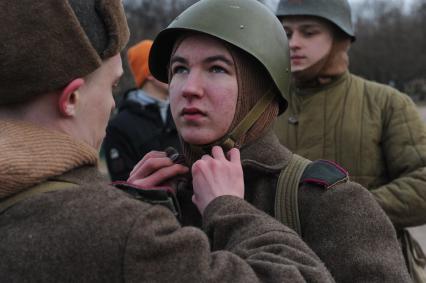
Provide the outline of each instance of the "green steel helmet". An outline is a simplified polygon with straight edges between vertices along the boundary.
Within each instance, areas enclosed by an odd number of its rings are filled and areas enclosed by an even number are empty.
[[[290,66],[288,40],[282,25],[276,17],[266,6],[255,0],[201,0],[184,11],[165,29],[159,33],[155,39],[150,52],[149,65],[152,76],[163,82],[168,82],[168,67],[171,54],[176,40],[185,32],[192,31],[203,33],[220,39],[243,50],[252,56],[265,67],[281,95],[278,99],[281,113],[287,108],[287,98],[290,82]]]
[[[347,0],[281,0],[276,11],[276,16],[279,18],[287,16],[314,16],[323,18],[333,23],[353,40],[355,40],[355,36],[351,16],[351,9]]]

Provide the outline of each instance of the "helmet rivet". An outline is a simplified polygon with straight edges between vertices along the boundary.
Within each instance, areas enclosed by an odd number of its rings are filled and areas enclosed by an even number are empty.
[[[244,29],[246,27],[244,25],[240,25],[240,29]]]

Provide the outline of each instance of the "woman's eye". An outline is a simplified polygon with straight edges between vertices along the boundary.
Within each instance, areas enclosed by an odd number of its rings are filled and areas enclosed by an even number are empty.
[[[186,73],[188,72],[187,68],[186,68],[183,66],[176,66],[172,68],[172,74],[179,74]]]
[[[225,69],[219,66],[214,66],[212,67],[211,67],[210,71],[214,73],[227,73]]]

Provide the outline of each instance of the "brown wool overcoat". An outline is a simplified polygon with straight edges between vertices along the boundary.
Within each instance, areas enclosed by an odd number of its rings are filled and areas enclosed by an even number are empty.
[[[302,238],[316,253],[326,265],[337,282],[346,282],[350,283],[361,282],[393,282],[397,283],[406,282],[411,282],[405,266],[403,257],[398,244],[395,231],[390,221],[369,192],[357,183],[347,182],[336,186],[328,190],[312,185],[302,185],[299,189],[299,211],[301,219],[302,233]],[[270,131],[266,135],[240,151],[244,170],[245,182],[245,197],[247,201],[270,215],[274,216],[274,206],[277,180],[280,172],[288,164],[292,153],[280,144],[276,136]],[[189,194],[182,193],[180,197],[183,208],[185,225],[193,224],[197,225],[195,207],[190,203]]]
[[[11,207],[0,215],[0,282],[280,282],[333,282],[330,275],[318,258],[294,232],[240,199],[229,196],[217,198],[206,208],[203,227],[207,235],[197,228],[191,227],[182,228],[168,209],[161,206],[152,206],[132,198],[125,193],[105,184],[105,180],[94,167],[83,167],[53,179],[79,184],[79,187],[36,195]]]
[[[135,199],[126,193],[108,185],[106,180],[96,169],[97,151],[86,144],[76,141],[69,136],[28,123],[0,120],[0,201],[25,191],[33,185],[50,180],[56,180],[77,185],[72,187],[33,195],[0,212],[0,282],[186,282],[313,282],[333,282],[330,274],[312,250],[292,231],[239,198],[225,196],[215,199],[205,210],[203,230],[192,227],[182,228],[169,210],[161,206],[153,206]]]

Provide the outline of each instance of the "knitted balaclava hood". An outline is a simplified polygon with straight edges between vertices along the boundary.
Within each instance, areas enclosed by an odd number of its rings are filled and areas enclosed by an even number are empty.
[[[129,36],[128,27],[121,0],[1,0],[0,8],[0,105],[22,103],[31,99],[38,95],[60,89],[75,78],[84,77],[100,67],[102,61],[119,53],[127,43]]]
[[[241,122],[260,99],[269,91],[275,92],[275,96],[280,95],[267,71],[256,59],[247,53],[225,42],[221,42],[226,46],[232,57],[235,65],[238,87],[238,94],[236,107],[234,117],[228,132],[229,133]],[[248,144],[252,143],[262,135],[272,124],[278,115],[279,109],[278,102],[274,99],[267,107],[250,129],[237,140],[235,146],[242,149]],[[203,154],[210,154],[212,145],[220,145],[224,147],[220,140],[201,147],[192,145],[182,140],[183,150],[184,154],[189,165],[193,164],[196,160],[200,159]],[[190,35],[186,35],[177,40],[172,55],[177,49],[184,39]],[[225,147],[225,151],[230,149]]]

